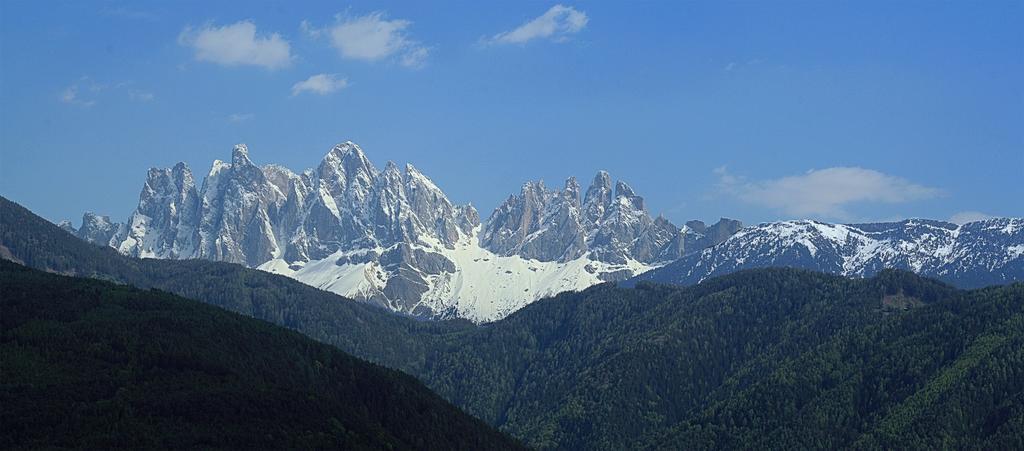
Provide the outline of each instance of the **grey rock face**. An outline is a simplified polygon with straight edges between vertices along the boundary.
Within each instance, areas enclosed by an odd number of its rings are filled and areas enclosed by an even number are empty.
[[[436,239],[450,248],[460,237],[470,235],[480,221],[473,207],[454,206],[433,182],[411,165],[406,166],[404,173],[393,163],[389,162],[383,172],[377,170],[366,157],[361,148],[349,141],[334,147],[325,157],[308,182],[311,186],[302,216],[301,226],[289,244],[285,257],[288,261],[317,260],[338,251],[391,246],[401,242],[414,242],[426,238]]]
[[[525,183],[519,194],[511,196],[491,214],[481,236],[481,246],[500,255],[517,255],[543,261],[569,261],[589,254],[592,259],[609,263],[621,264],[631,260],[650,264],[678,258],[684,250],[682,246],[668,250],[681,231],[664,217],[652,218],[648,212],[643,198],[635,193],[629,185],[620,181],[613,187],[608,172],[600,171],[595,176],[581,201],[580,187],[575,178],[568,178],[562,190],[548,190],[541,181]],[[698,245],[695,240],[687,249],[694,249]]]
[[[370,298],[393,310],[407,312],[418,315],[431,316],[439,312],[420,311],[416,309],[418,301],[428,289],[428,285],[425,279],[428,276],[456,272],[455,264],[439,253],[428,252],[405,243],[400,243],[384,252],[379,261],[381,265],[390,275],[382,293],[376,298]]]
[[[239,145],[233,148],[231,164],[216,161],[204,183],[200,200],[197,257],[255,266],[273,258],[281,252],[272,221],[286,200],[283,194],[249,158],[247,146]]]
[[[581,221],[579,188],[574,177],[565,181],[565,189],[558,191],[547,190],[542,182],[529,182],[524,184],[519,195],[513,195],[493,212],[484,229],[481,238],[481,246],[500,255],[515,255],[545,261],[567,261],[583,256],[587,252],[586,232]]]
[[[85,241],[95,244],[106,246],[117,241],[113,238],[119,233],[123,233],[125,226],[120,223],[112,222],[109,217],[105,216],[97,215],[91,212],[86,212],[83,216],[81,228],[76,229],[70,220],[63,220],[58,223],[58,227]]]
[[[199,198],[191,172],[185,163],[180,163],[174,167],[165,169],[153,168],[149,170],[146,181],[140,194],[138,207],[129,219],[125,227],[120,228],[112,243],[123,253],[138,257],[177,258],[192,257],[195,253],[198,237],[197,231]]]
[[[150,169],[136,209],[124,225],[88,214],[79,230],[67,224],[67,230],[93,242],[109,244],[123,253],[139,257],[218,260],[289,274],[313,284],[398,311],[427,316],[451,314],[452,301],[464,284],[478,288],[494,281],[496,289],[517,290],[499,301],[521,306],[518,290],[529,300],[549,282],[560,289],[579,289],[565,274],[547,279],[533,274],[537,271],[559,272],[559,265],[520,266],[483,257],[472,260],[480,269],[465,277],[454,260],[485,248],[502,256],[516,256],[543,262],[572,262],[587,255],[591,260],[580,280],[583,287],[598,280],[618,280],[631,276],[637,262],[653,264],[677,254],[665,251],[681,231],[664,218],[651,218],[643,199],[622,181],[613,184],[609,174],[601,170],[584,193],[575,178],[568,178],[560,190],[550,190],[540,182],[527,183],[492,214],[486,226],[481,228],[480,214],[470,205],[454,205],[430,179],[412,165],[399,166],[389,161],[382,171],[374,166],[357,144],[346,142],[331,147],[316,168],[297,173],[279,165],[256,166],[244,144],[233,147],[230,162],[215,161],[199,189],[184,162],[167,169]],[[473,302],[493,302],[477,289]],[[673,252],[693,249],[696,244],[688,243]],[[470,241],[480,227],[479,242]],[[509,277],[516,271],[524,271],[521,276]]]
[[[279,165],[256,166],[250,159],[246,145],[235,145],[230,162],[215,161],[201,188],[197,189],[190,170],[183,162],[169,169],[150,169],[137,207],[126,225],[113,224],[108,218],[87,214],[79,231],[68,223],[66,229],[87,240],[111,245],[126,254],[141,257],[172,258],[199,258],[237,263],[254,267],[279,257],[296,269],[308,261],[321,260],[339,251],[368,251],[339,258],[337,264],[376,262],[385,272],[386,287],[380,292],[366,297],[403,312],[413,308],[425,288],[424,277],[455,271],[454,264],[441,255],[409,247],[411,243],[429,247],[436,243],[449,248],[461,239],[468,238],[481,223],[474,207],[453,205],[441,190],[427,177],[410,164],[402,171],[391,162],[380,172],[355,143],[345,142],[332,147],[316,169],[297,174]]]
[[[58,227],[67,232],[77,236],[77,229],[75,229],[71,221],[66,219],[60,221],[57,225]]]
[[[82,239],[95,244],[106,245],[110,245],[111,241],[118,232],[122,224],[112,222],[108,216],[103,216],[90,212],[86,212],[83,216],[81,227],[77,230],[77,236]]]
[[[741,229],[743,224],[739,221],[726,218],[721,218],[718,222],[709,227],[699,220],[688,221],[671,240],[659,253],[659,261],[672,261],[692,253],[714,246],[723,242]]]
[[[606,210],[611,206],[612,200],[612,192],[611,179],[609,175],[606,171],[599,171],[595,176],[590,186],[587,190],[583,202],[583,219],[590,229],[601,220],[605,215]]]

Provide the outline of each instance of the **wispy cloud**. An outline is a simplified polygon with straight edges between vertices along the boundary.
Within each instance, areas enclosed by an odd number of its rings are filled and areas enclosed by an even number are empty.
[[[542,15],[529,21],[510,31],[499,33],[484,41],[488,43],[505,44],[522,44],[536,39],[547,38],[557,41],[564,41],[571,35],[579,32],[585,28],[589,20],[586,13],[564,5],[559,4],[552,7]]]
[[[84,107],[90,107],[96,105],[100,99],[108,99],[112,97],[126,97],[130,100],[138,102],[152,102],[156,96],[151,92],[131,87],[133,83],[129,81],[114,83],[100,83],[88,76],[83,76],[62,90],[58,97],[61,102]]]
[[[155,95],[151,92],[144,91],[138,90],[130,90],[128,94],[130,99],[135,101],[142,102],[150,102],[155,99]]]
[[[760,181],[751,180],[729,173],[724,166],[713,171],[718,178],[718,189],[745,202],[777,210],[787,214],[802,217],[818,217],[844,219],[851,217],[846,207],[858,203],[883,203],[894,204],[934,198],[941,195],[941,190],[913,183],[902,178],[859,167],[835,167],[809,171],[804,174]]]
[[[311,76],[305,80],[295,83],[291,89],[292,97],[304,93],[309,93],[321,95],[327,95],[345,88],[348,84],[347,79],[341,78],[336,74],[317,74]]]
[[[255,24],[246,20],[219,27],[209,24],[197,29],[187,27],[179,34],[178,44],[194,49],[194,58],[199,61],[204,61],[226,66],[250,65],[276,69],[288,66],[292,59],[289,42],[276,33],[258,36]]]
[[[159,17],[156,13],[149,11],[128,8],[123,6],[117,6],[119,7],[108,8],[101,11],[104,15],[117,17],[134,20],[155,21],[159,19]]]
[[[723,68],[724,71],[729,72],[735,71],[743,68],[747,68],[760,65],[766,61],[759,58],[755,58],[744,62],[729,61]]]
[[[96,104],[96,99],[84,99],[80,96],[79,89],[80,91],[79,84],[75,83],[67,87],[60,93],[59,98],[61,101],[67,104],[76,105],[84,107],[90,107]]]
[[[256,116],[252,113],[232,113],[227,116],[227,120],[232,123],[242,123],[251,120]]]
[[[948,221],[957,224],[962,224],[994,218],[995,216],[976,211],[964,211],[953,214]]]
[[[300,26],[304,33],[313,38],[326,36],[342,58],[369,61],[392,60],[405,67],[418,68],[424,65],[430,53],[430,49],[409,36],[408,30],[413,22],[401,19],[389,20],[384,12],[374,12],[363,16],[348,16],[340,14],[336,16],[334,25],[321,29],[315,27],[307,21],[303,21]]]

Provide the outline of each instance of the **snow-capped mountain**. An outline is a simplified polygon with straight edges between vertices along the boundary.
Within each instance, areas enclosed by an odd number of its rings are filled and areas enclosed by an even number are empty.
[[[63,229],[85,240],[90,242],[109,245],[112,239],[118,232],[122,226],[121,224],[112,222],[109,217],[98,215],[92,212],[86,212],[83,216],[81,228],[75,229],[70,221],[66,220],[58,224]]]
[[[628,284],[641,280],[688,285],[698,283],[708,278],[744,269],[775,266],[796,267],[853,277],[869,277],[886,268],[902,269],[946,281],[957,286],[968,288],[1024,280],[1024,218],[1001,218],[968,223],[960,226],[946,222],[915,219],[889,223],[841,225],[810,221],[787,221],[761,224],[740,230],[721,244],[684,257],[670,264],[634,278]]]
[[[285,275],[317,287],[398,311],[424,317],[465,317],[479,322],[498,319],[534,300],[606,281],[621,280],[641,273],[687,253],[720,242],[740,227],[738,221],[724,220],[713,226],[676,227],[663,218],[651,218],[641,197],[622,181],[613,185],[607,172],[599,172],[583,196],[575,178],[568,179],[563,190],[549,190],[540,182],[530,182],[494,211],[485,225],[472,205],[454,205],[436,184],[410,164],[401,169],[390,161],[379,171],[357,144],[346,142],[333,147],[316,168],[297,173],[277,165],[256,166],[250,159],[246,145],[235,145],[230,162],[215,161],[199,189],[184,162],[167,169],[150,169],[137,207],[124,225],[88,213],[77,231],[67,223],[61,226],[84,239],[113,247],[127,255],[152,258],[198,258],[237,263]]]

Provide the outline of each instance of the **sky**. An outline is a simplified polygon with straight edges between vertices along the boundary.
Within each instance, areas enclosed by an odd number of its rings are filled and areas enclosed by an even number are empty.
[[[454,203],[473,203],[485,217],[526,181],[539,179],[554,188],[573,175],[585,186],[603,168],[645,197],[649,211],[675,221],[729,217],[749,223],[798,218],[857,223],[920,217],[962,222],[992,216],[1024,216],[1024,26],[1024,2],[853,1],[437,2],[79,2],[7,1],[0,2],[0,193],[51,220],[72,219],[77,224],[86,209],[124,221],[135,207],[147,170],[186,161],[200,180],[215,159],[228,160],[234,143],[246,143],[256,164],[278,163],[297,171],[317,165],[334,144],[348,140],[358,143],[380,169],[389,160],[413,164],[436,182]]]

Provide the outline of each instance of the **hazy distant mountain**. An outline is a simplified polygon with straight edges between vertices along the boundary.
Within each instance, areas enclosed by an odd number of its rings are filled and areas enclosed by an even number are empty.
[[[358,145],[348,141],[331,148],[317,168],[297,173],[277,165],[255,166],[245,145],[234,146],[231,162],[215,161],[199,189],[187,164],[149,171],[136,210],[124,225],[89,213],[77,231],[67,222],[61,226],[85,240],[114,247],[124,254],[139,257],[226,261],[284,274],[311,285],[398,311],[424,317],[463,317],[478,321],[495,320],[541,297],[582,289],[600,282],[626,279],[725,239],[741,225],[728,219],[710,227],[677,227],[662,217],[651,218],[642,199],[625,182],[614,183],[606,171],[599,172],[584,194],[574,178],[567,180],[563,190],[548,190],[542,182],[530,182],[495,210],[484,226],[472,205],[454,205],[436,184],[410,164],[401,169],[390,161],[381,171],[372,164]]]
[[[957,286],[969,288],[1024,280],[1024,218],[998,218],[958,225],[939,221],[913,219],[899,222],[849,225],[831,224],[814,221],[788,221],[762,224],[743,229],[718,245],[684,257],[670,264],[641,275],[626,284],[641,280],[687,285],[695,284],[712,277],[750,268],[773,267],[794,267],[853,277],[870,277],[887,268],[902,269],[946,281]]]

